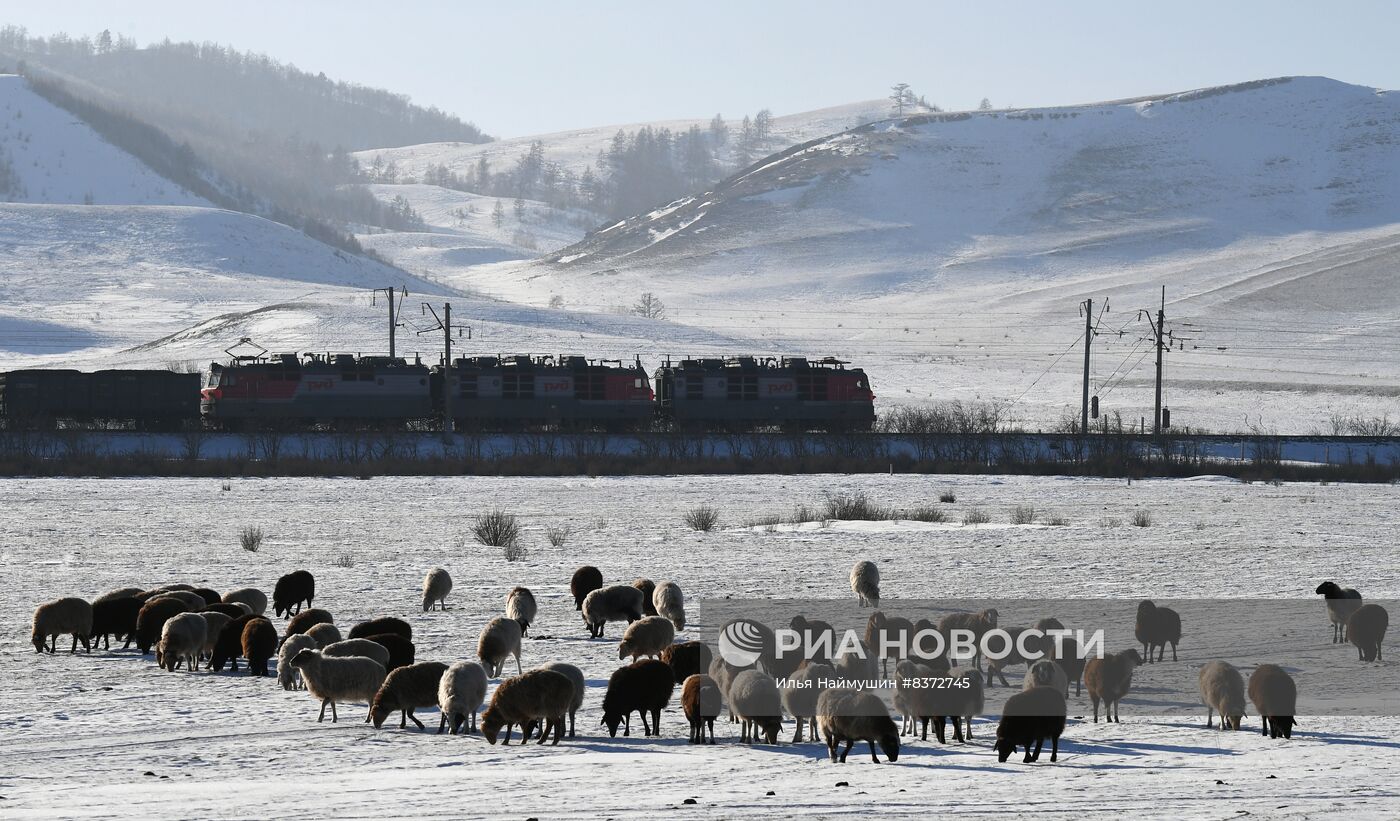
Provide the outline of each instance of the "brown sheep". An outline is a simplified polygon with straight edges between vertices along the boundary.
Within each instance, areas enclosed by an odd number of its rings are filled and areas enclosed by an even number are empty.
[[[551,670],[535,669],[504,681],[494,690],[490,704],[481,716],[481,729],[488,741],[494,745],[503,726],[506,730],[502,744],[509,744],[512,725],[520,725],[523,735],[532,723],[544,721],[545,725],[538,743],[543,744],[553,729],[554,735],[553,744],[557,745],[565,730],[565,717],[575,696],[575,686],[564,674]]]
[[[692,674],[683,681],[681,699],[684,712],[690,724],[690,743],[715,744],[714,721],[723,708],[723,701],[718,683],[707,674]],[[708,743],[704,735],[708,726],[709,738]]]
[[[438,706],[438,690],[448,666],[440,662],[422,662],[398,668],[389,673],[373,698],[370,709],[370,717],[375,728],[380,729],[388,715],[395,710],[401,711],[400,729],[405,729],[407,720],[412,720],[421,731],[426,726],[413,715],[414,709]]]
[[[1098,713],[1100,701],[1105,704],[1105,720],[1111,722],[1119,722],[1118,703],[1130,690],[1134,669],[1144,662],[1135,648],[1115,654],[1110,653],[1101,658],[1090,658],[1085,666],[1084,677],[1094,709],[1094,722],[1098,723]]]
[[[578,568],[571,579],[570,586],[571,593],[575,600],[576,610],[582,610],[583,601],[589,593],[603,587],[603,576],[596,566],[586,565]]]
[[[276,629],[268,619],[260,617],[255,617],[244,624],[241,634],[241,645],[244,658],[248,660],[249,675],[268,676],[268,661],[277,654],[278,640]]]
[[[1262,664],[1255,669],[1249,680],[1248,693],[1262,719],[1262,734],[1277,740],[1280,736],[1286,739],[1291,738],[1291,731],[1295,723],[1297,692],[1295,683],[1286,671],[1274,664]]]
[[[1388,613],[1383,606],[1374,603],[1363,605],[1352,613],[1347,622],[1347,639],[1358,649],[1359,661],[1382,661],[1381,644],[1388,626]]]
[[[676,681],[684,682],[690,675],[707,673],[713,659],[713,654],[708,644],[701,641],[686,641],[669,645],[662,651],[660,659],[671,666]]]

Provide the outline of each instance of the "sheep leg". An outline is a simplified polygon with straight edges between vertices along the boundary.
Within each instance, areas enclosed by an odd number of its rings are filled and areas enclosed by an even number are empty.
[[[518,676],[523,674],[523,670],[521,666],[519,649],[517,649],[514,654],[515,659],[517,663]]]
[[[1008,681],[1004,675],[1001,668],[998,668],[996,673],[1001,682],[1002,686],[1006,687],[1010,686]]]
[[[1175,662],[1178,660],[1177,655],[1177,642],[1172,642],[1173,656],[1173,661]]]
[[[845,746],[840,754],[839,759],[840,763],[846,763],[847,757],[854,743],[854,739],[848,738],[845,741]]]
[[[1052,763],[1057,761],[1058,747],[1058,735],[1051,736],[1052,748],[1052,754],[1050,759]]]
[[[659,727],[661,708],[654,708],[652,711],[651,734],[656,736],[660,735]]]
[[[803,727],[805,723],[804,719],[799,718],[796,722],[796,728],[792,743],[798,743],[802,742],[802,735]]]
[[[1043,746],[1043,738],[1037,737],[1034,746],[1034,753],[1029,755],[1029,761],[1033,762],[1037,762]],[[1031,748],[1028,745],[1028,754]]]
[[[707,724],[709,732],[709,744],[715,744],[714,725],[714,718],[707,718],[704,722]],[[704,732],[702,728],[702,743],[704,739]]]
[[[325,709],[327,702],[328,701],[323,699],[322,702],[320,713],[318,716],[318,723],[323,722]]]
[[[973,725],[971,715],[963,717],[966,723],[966,738],[970,741],[973,737],[972,729]]]
[[[823,733],[828,750],[830,759],[833,764],[837,761],[836,746],[836,738],[829,732],[824,731]]]
[[[575,721],[576,711],[570,709],[569,716],[569,723],[568,738],[573,739],[576,737],[575,732]]]
[[[552,746],[557,746],[564,734],[564,716],[560,715],[555,720],[555,734]]]
[[[1213,728],[1213,708],[1208,703],[1208,714],[1206,728]],[[1222,712],[1222,730],[1224,727],[1224,716]]]
[[[439,727],[437,733],[442,735],[446,727],[447,719],[447,715],[445,712],[440,714],[440,722]],[[455,734],[455,726],[452,734]]]
[[[939,744],[946,744],[946,716],[935,716],[933,720],[935,735]]]
[[[624,737],[630,737],[630,711],[624,715],[623,719],[624,731]]]
[[[873,739],[867,739],[867,743],[868,743],[873,762],[879,765],[880,761],[876,752],[874,743]]]
[[[414,714],[413,709],[409,709],[407,712],[407,717],[415,723],[420,730],[426,730],[425,726]]]
[[[1099,698],[1091,694],[1091,699],[1093,706],[1093,719],[1094,723],[1098,723]]]

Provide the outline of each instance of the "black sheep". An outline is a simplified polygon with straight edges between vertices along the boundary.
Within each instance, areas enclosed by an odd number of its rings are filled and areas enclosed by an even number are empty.
[[[583,601],[589,593],[603,587],[603,578],[601,572],[594,566],[585,565],[577,569],[573,575],[570,584],[571,592],[575,598],[576,610],[581,610]]]
[[[248,614],[244,614],[231,620],[221,631],[217,637],[208,668],[220,672],[226,664],[231,662],[231,669],[237,671],[237,660],[243,653],[242,634],[248,622],[264,617]]]
[[[407,666],[413,664],[415,659],[415,645],[409,640],[400,635],[392,633],[385,633],[363,637],[384,647],[389,652],[389,662],[385,671],[392,671],[399,667]]]
[[[1067,708],[1064,697],[1053,687],[1038,686],[1007,698],[997,730],[996,748],[1000,762],[1006,762],[1017,746],[1025,747],[1024,763],[1037,762],[1045,738],[1050,738],[1052,745],[1051,762],[1057,761],[1058,741],[1065,728]]]
[[[189,607],[181,600],[170,598],[162,598],[144,603],[138,613],[136,627],[136,645],[142,655],[147,654],[160,638],[164,623],[175,615],[189,611]]]
[[[296,613],[300,613],[303,601],[307,607],[311,607],[315,594],[315,581],[311,573],[305,570],[298,570],[280,577],[275,586],[273,597],[275,615],[281,617],[285,612],[287,619],[294,615],[292,607],[296,606]]]
[[[249,675],[268,676],[267,666],[269,659],[277,653],[278,641],[277,631],[270,621],[263,617],[255,617],[246,622],[241,632],[241,648],[243,655],[248,661]]]
[[[1144,660],[1148,663],[1154,663],[1153,649],[1157,649],[1155,661],[1161,662],[1167,643],[1171,644],[1173,651],[1173,661],[1177,661],[1177,647],[1182,635],[1180,616],[1175,610],[1167,607],[1159,607],[1149,600],[1139,602],[1135,626],[1135,636],[1144,646]]]
[[[615,670],[611,676],[604,699],[602,724],[608,727],[611,736],[615,738],[619,725],[624,726],[624,736],[630,735],[630,714],[635,711],[640,714],[646,736],[659,735],[659,721],[661,710],[667,706],[674,690],[676,681],[670,665],[656,659],[646,659]],[[652,718],[651,724],[646,720],[649,711]]]
[[[231,603],[217,603],[209,605],[201,612],[204,613],[208,612],[225,614],[231,619],[236,619],[248,614],[248,611],[239,605]]]
[[[287,625],[284,636],[288,636],[305,633],[317,624],[328,623],[333,624],[334,620],[332,615],[329,611],[318,608],[310,608],[297,614]]]
[[[379,635],[388,634],[396,635],[408,641],[412,641],[412,628],[405,620],[393,617],[382,617],[358,623],[349,632],[348,638],[372,638]]]
[[[676,682],[683,682],[692,674],[707,674],[713,658],[712,651],[706,643],[699,641],[687,641],[672,644],[666,647],[660,655],[661,660],[670,665]]]
[[[192,591],[204,598],[206,605],[213,605],[221,602],[222,598],[221,594],[209,588],[198,588]]]
[[[123,649],[129,648],[136,635],[138,617],[144,603],[133,596],[127,596],[113,599],[99,600],[93,603],[93,614],[91,638],[94,644],[100,639],[104,649],[110,649],[109,636],[114,636],[119,640],[126,640]]]

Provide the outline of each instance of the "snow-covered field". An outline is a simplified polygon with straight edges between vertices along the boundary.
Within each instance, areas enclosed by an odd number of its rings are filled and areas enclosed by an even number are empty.
[[[1279,596],[1310,599],[1317,582],[1331,578],[1381,599],[1400,595],[1392,541],[1400,519],[1392,486],[1251,485],[1219,480],[1118,481],[996,477],[756,476],[723,478],[252,480],[131,480],[6,480],[0,483],[0,570],[7,582],[0,604],[0,676],[7,684],[0,708],[0,807],[6,817],[652,817],[675,809],[702,817],[922,815],[1084,817],[1318,817],[1339,812],[1375,819],[1400,814],[1400,717],[1303,717],[1292,741],[1270,741],[1250,732],[1205,731],[1200,708],[1166,718],[1141,715],[1164,687],[1179,691],[1207,658],[1185,637],[1180,662],[1140,669],[1118,725],[1084,723],[1088,697],[1075,698],[1059,764],[998,764],[990,745],[999,690],[968,746],[910,742],[896,764],[875,766],[857,748],[845,766],[826,764],[820,744],[742,748],[732,727],[720,721],[721,744],[691,748],[677,703],[662,716],[662,739],[608,738],[598,725],[602,689],[616,662],[615,625],[604,640],[588,640],[567,596],[568,577],[579,563],[597,564],[609,580],[675,579],[692,602],[691,620],[705,625],[705,600],[757,597],[848,598],[847,571],[856,558],[877,559],[888,601],[936,596],[1185,598]],[[185,581],[226,589],[253,583],[269,591],[278,574],[308,568],[318,579],[316,601],[345,626],[370,616],[397,615],[412,622],[420,661],[472,658],[477,632],[516,583],[533,588],[542,608],[523,653],[526,666],[562,659],[584,667],[590,686],[576,739],[554,747],[491,747],[480,738],[369,728],[355,720],[317,725],[313,699],[243,675],[166,673],[131,653],[37,656],[27,641],[33,605],[61,595],[95,596],[113,587]],[[883,523],[773,529],[742,526],[749,519],[820,501],[824,492],[864,491],[878,502],[902,507],[931,502],[947,487],[956,491],[951,517],[978,506],[992,514],[990,525],[923,527]],[[467,537],[472,515],[495,506],[520,515],[531,554],[516,564]],[[1335,647],[1319,600],[1315,628],[1298,647],[1299,661],[1357,665],[1351,647]],[[447,613],[420,613],[417,589],[424,571],[440,564],[457,580]],[[1008,510],[1026,502],[1069,519],[1066,527],[1010,526]],[[681,513],[704,502],[723,509],[720,530],[700,535],[682,526]],[[263,526],[268,538],[257,554],[239,550],[236,533],[243,525]],[[572,528],[563,548],[548,547],[545,526]],[[1152,511],[1151,528],[1123,524],[1139,507]],[[1368,675],[1394,677],[1400,661],[1373,666]]]

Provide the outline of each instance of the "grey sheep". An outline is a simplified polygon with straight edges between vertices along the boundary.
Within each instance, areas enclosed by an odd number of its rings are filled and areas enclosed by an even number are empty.
[[[245,587],[225,593],[222,598],[224,603],[241,604],[246,605],[254,615],[264,615],[267,609],[268,601],[266,594],[256,588]]]
[[[807,686],[789,686],[781,689],[781,700],[784,710],[796,720],[796,728],[792,743],[799,743],[803,741],[803,728],[808,725],[812,739],[817,738],[817,700],[825,689],[819,682],[824,679],[831,680],[836,679],[836,670],[828,664],[815,663],[802,665],[789,680],[803,683]]]
[[[412,720],[421,731],[426,727],[413,714],[415,709],[437,706],[440,683],[448,668],[446,664],[439,662],[420,662],[397,668],[387,674],[384,682],[375,694],[370,707],[370,716],[375,729],[381,728],[386,718],[395,710],[402,712],[400,728],[404,729],[408,720]]]
[[[986,633],[998,626],[999,615],[996,609],[988,608],[976,613],[964,612],[950,613],[939,620],[937,630],[951,643],[955,638],[951,632],[955,630],[964,630],[970,633],[978,649],[973,660],[973,669],[981,670],[981,640]]]
[[[760,670],[750,669],[739,673],[732,681],[728,692],[730,708],[741,722],[741,742],[758,743],[760,730],[768,744],[777,744],[782,725],[782,709],[781,698],[774,679]]]
[[[1221,718],[1220,729],[1238,730],[1242,719],[1245,715],[1245,683],[1240,671],[1228,662],[1217,660],[1202,666],[1199,675],[1199,688],[1202,701],[1208,707],[1207,728],[1213,727],[1213,714],[1218,712]]]
[[[329,622],[322,622],[314,625],[303,634],[310,637],[316,642],[317,649],[323,649],[332,644],[342,641],[343,637],[337,626]]]
[[[476,733],[476,714],[484,701],[488,682],[486,671],[479,663],[468,661],[458,661],[449,666],[440,678],[438,690],[438,705],[440,713],[439,735],[447,728],[453,735],[462,731]]]
[[[1115,654],[1109,653],[1100,658],[1089,659],[1085,667],[1084,678],[1094,710],[1094,723],[1098,722],[1098,712],[1100,701],[1104,701],[1106,722],[1119,722],[1118,703],[1130,691],[1133,671],[1144,662],[1135,648]]]
[[[164,623],[160,639],[156,646],[155,654],[157,665],[171,672],[176,670],[181,662],[185,663],[188,671],[192,672],[198,669],[198,657],[204,650],[207,631],[207,624],[199,614],[187,612],[173,616]]]
[[[500,677],[507,658],[514,656],[517,663],[518,674],[522,672],[520,662],[522,631],[519,623],[512,619],[501,617],[495,617],[484,627],[479,636],[478,645],[478,655],[483,665],[491,677]]]
[[[839,688],[834,688],[823,693],[817,703],[818,723],[827,746],[831,762],[845,763],[849,752],[856,741],[864,740],[868,743],[873,761],[880,764],[876,749],[877,742],[890,762],[897,761],[899,753],[899,731],[880,699],[871,693]],[[843,740],[845,745],[838,758],[837,748]]]
[[[538,610],[535,598],[528,588],[516,586],[508,594],[506,600],[506,617],[517,622],[521,629],[522,636],[528,633],[529,625],[535,621]]]
[[[296,634],[286,639],[279,649],[277,668],[277,680],[284,690],[298,690],[304,688],[299,671],[291,665],[291,660],[301,651],[307,649],[322,649],[309,634]],[[385,653],[385,663],[387,663],[387,653]]]
[[[681,589],[675,582],[665,581],[660,584],[653,593],[652,599],[657,615],[669,619],[673,625],[676,631],[684,631],[686,623],[686,618],[683,595]]]
[[[880,601],[880,574],[875,564],[869,561],[859,561],[853,567],[850,574],[850,585],[852,590],[858,597],[860,605],[878,608]]]
[[[575,738],[575,720],[577,711],[581,709],[586,693],[586,679],[581,669],[574,665],[562,662],[550,662],[535,669],[555,671],[565,676],[574,684],[574,697],[569,706],[569,725],[567,733],[567,738]]]
[[[1057,662],[1047,658],[1038,660],[1028,667],[1023,680],[1023,692],[1037,686],[1045,686],[1057,690],[1064,698],[1068,698],[1069,677],[1064,668]]]
[[[422,586],[422,608],[425,612],[436,608],[440,605],[443,610],[447,609],[445,599],[452,590],[453,584],[450,574],[442,567],[431,569],[425,576]]]
[[[69,653],[76,653],[77,642],[81,641],[86,652],[91,652],[90,641],[93,619],[93,607],[85,600],[74,597],[65,597],[38,606],[33,614],[31,641],[37,652],[43,653],[46,648],[50,654],[56,653],[56,641],[58,636],[68,634],[74,636]]]
[[[213,653],[219,637],[225,627],[233,620],[227,613],[205,610],[198,614],[206,623],[205,642],[202,652],[204,657],[212,660]]]
[[[672,623],[666,618],[659,616],[648,616],[629,625],[619,643],[619,659],[635,661],[641,657],[657,657],[669,646],[673,643],[675,632]]]
[[[961,742],[973,739],[972,719],[983,712],[986,703],[981,673],[973,668],[957,667],[944,674],[957,685],[935,689],[931,695],[933,700],[935,733],[940,744],[946,743],[946,720],[952,718],[954,730],[954,740]]]
[[[1254,670],[1248,682],[1248,694],[1262,720],[1262,733],[1273,739],[1281,737],[1288,739],[1295,724],[1297,693],[1296,684],[1286,671],[1274,664],[1262,664]]]
[[[841,678],[862,683],[854,689],[864,689],[863,682],[874,680],[879,677],[879,661],[869,645],[862,640],[857,640],[858,647],[837,654],[833,661],[833,666]]]
[[[381,664],[369,658],[354,656],[341,658],[324,656],[320,650],[304,649],[291,659],[291,665],[300,671],[307,690],[322,703],[318,723],[323,721],[326,706],[330,705],[333,717],[333,723],[337,722],[336,703],[342,701],[362,701],[370,703],[386,678],[387,672]],[[366,722],[371,720],[367,709]]]
[[[625,621],[629,623],[639,620],[643,617],[643,591],[629,585],[613,585],[592,591],[585,597],[582,608],[582,618],[592,637],[597,638],[602,637],[606,623],[611,622]]]
[[[927,740],[928,726],[936,717],[935,688],[929,685],[929,679],[946,676],[946,671],[936,670],[928,665],[910,660],[903,660],[896,664],[894,693],[892,699],[896,712],[902,717],[900,735],[922,735],[922,740]]]
[[[1347,623],[1350,617],[1363,603],[1362,595],[1356,589],[1339,587],[1335,582],[1325,581],[1316,588],[1315,593],[1324,596],[1328,617],[1333,629],[1333,643],[1342,643],[1347,641]]]
[[[528,727],[537,722],[544,722],[539,743],[543,744],[553,730],[554,734],[553,744],[557,745],[564,732],[564,718],[575,695],[575,687],[568,677],[556,671],[540,669],[530,671],[504,681],[493,692],[491,702],[482,715],[481,729],[490,744],[495,744],[502,726],[507,730],[502,744],[509,744],[512,725],[520,725],[523,735]]]
[[[1135,636],[1143,645],[1143,652],[1147,663],[1161,662],[1167,644],[1171,645],[1173,652],[1173,661],[1177,661],[1177,647],[1182,635],[1181,621],[1178,612],[1168,607],[1159,607],[1149,600],[1139,602],[1135,624]],[[1154,662],[1153,649],[1157,650]]]
[[[322,655],[329,657],[340,658],[358,656],[372,659],[388,670],[390,659],[390,651],[381,643],[368,639],[357,638],[340,641],[322,648]],[[287,642],[292,640],[288,637]]]

